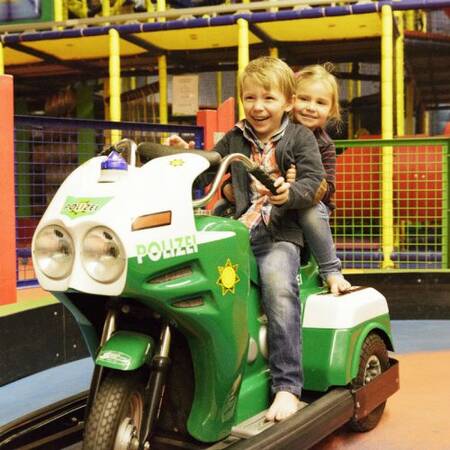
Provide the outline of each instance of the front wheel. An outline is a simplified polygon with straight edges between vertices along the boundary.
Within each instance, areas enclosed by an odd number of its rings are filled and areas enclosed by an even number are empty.
[[[100,387],[93,404],[86,425],[82,450],[128,450],[138,447],[140,430],[141,430],[144,406],[144,381],[140,373],[122,372],[110,372],[105,378]]]
[[[379,335],[373,333],[368,335],[364,342],[362,347],[359,367],[357,376],[353,383],[353,388],[359,388],[373,380],[376,377],[389,368],[389,355],[385,344],[383,340]],[[350,426],[354,431],[365,432],[375,428],[380,420],[385,408],[386,401],[378,406],[367,416],[359,420],[351,419]]]

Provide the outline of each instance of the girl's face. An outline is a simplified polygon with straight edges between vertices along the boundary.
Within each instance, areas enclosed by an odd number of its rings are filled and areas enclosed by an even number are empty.
[[[293,109],[295,120],[313,131],[318,128],[323,128],[326,124],[329,117],[333,102],[332,93],[329,87],[323,82],[319,80],[304,81],[297,90],[296,97]]]

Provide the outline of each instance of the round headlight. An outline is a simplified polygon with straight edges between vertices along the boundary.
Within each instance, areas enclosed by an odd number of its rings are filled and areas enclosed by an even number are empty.
[[[57,280],[65,278],[71,273],[74,260],[74,247],[72,239],[68,233],[63,227],[56,225],[49,225],[40,230],[35,240],[33,251],[38,268],[48,277]]]
[[[124,270],[125,264],[125,252],[121,243],[117,237],[110,229],[100,226],[94,228],[88,232],[83,241],[82,246],[82,263],[89,276],[98,281],[104,283],[110,283],[118,279]]]

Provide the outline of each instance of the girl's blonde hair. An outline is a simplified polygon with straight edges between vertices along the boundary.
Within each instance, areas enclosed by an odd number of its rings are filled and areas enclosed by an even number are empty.
[[[239,81],[240,95],[242,99],[243,84],[246,78],[251,78],[266,90],[274,88],[278,89],[289,101],[295,93],[295,88],[296,84],[294,74],[291,68],[284,62],[277,58],[267,56],[263,56],[249,62],[243,71],[239,76]]]
[[[303,85],[312,81],[320,81],[329,87],[332,99],[330,112],[328,121],[338,125],[341,120],[341,114],[339,102],[339,87],[336,78],[332,73],[334,70],[334,66],[330,63],[326,63],[323,65],[311,65],[305,67],[295,74],[296,80],[296,96],[300,93]]]

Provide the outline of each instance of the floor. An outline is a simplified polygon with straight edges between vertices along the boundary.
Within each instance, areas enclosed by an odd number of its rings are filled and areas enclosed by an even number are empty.
[[[386,410],[378,427],[370,433],[353,433],[343,429],[336,432],[317,445],[313,450],[450,450],[450,429],[448,425],[450,408],[450,320],[422,321],[405,321],[392,321],[393,334],[396,356],[400,361],[400,379],[401,389],[388,401]],[[91,360],[85,359],[51,369],[4,386],[0,390],[0,426],[20,417],[34,410],[87,389],[93,365]]]

